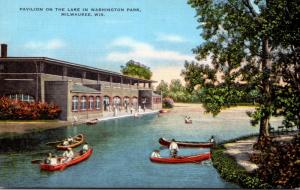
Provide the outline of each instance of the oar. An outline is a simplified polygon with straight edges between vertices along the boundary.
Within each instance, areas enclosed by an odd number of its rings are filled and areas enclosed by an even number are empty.
[[[52,145],[57,144],[63,142],[61,141],[57,141],[53,142],[49,142],[45,144],[47,145]]]
[[[40,159],[34,159],[36,160],[32,160],[31,163],[34,164],[38,164],[42,162],[44,160]]]

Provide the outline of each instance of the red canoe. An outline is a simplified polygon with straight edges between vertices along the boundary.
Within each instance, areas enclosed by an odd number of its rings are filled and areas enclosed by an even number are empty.
[[[53,165],[42,163],[40,165],[40,169],[45,170],[51,171],[62,170],[69,166],[74,165],[85,160],[90,157],[91,153],[92,155],[93,150],[91,147],[87,152],[82,155],[79,155],[77,156],[73,159],[68,162],[63,163],[55,165]]]
[[[160,113],[166,113],[170,111],[168,110],[163,109],[158,112]]]
[[[209,152],[208,153],[198,154],[199,155],[185,156],[178,156],[174,158],[169,158],[171,157],[165,158],[150,157],[150,160],[153,162],[172,164],[183,163],[192,163],[199,162],[205,160],[210,159],[211,155]]]
[[[179,145],[177,146],[184,147],[192,147],[205,148],[209,148],[213,146],[214,144],[215,143],[205,142],[195,142],[179,141],[174,141]],[[169,146],[170,144],[172,142],[164,138],[160,138],[159,141],[160,144],[165,146]]]

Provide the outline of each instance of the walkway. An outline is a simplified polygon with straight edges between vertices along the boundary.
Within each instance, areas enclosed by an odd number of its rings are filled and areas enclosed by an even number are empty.
[[[240,140],[233,143],[228,143],[223,146],[227,149],[225,152],[226,153],[235,158],[238,164],[246,169],[247,170],[245,171],[252,172],[259,167],[258,166],[250,161],[250,156],[253,152],[253,145],[257,140],[257,138],[255,137],[244,140]]]

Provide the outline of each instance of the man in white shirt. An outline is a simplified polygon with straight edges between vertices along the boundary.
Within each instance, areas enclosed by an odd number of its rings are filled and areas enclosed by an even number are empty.
[[[170,154],[171,157],[176,157],[177,155],[177,153],[179,150],[177,143],[176,144],[175,139],[172,139],[172,140],[169,146]]]
[[[72,148],[68,148],[68,150],[63,153],[64,160],[63,158],[64,162],[67,162],[73,159],[74,155],[73,150],[72,152]]]
[[[57,165],[57,161],[58,161],[56,156],[52,156],[52,158],[50,160],[50,165]]]
[[[151,157],[160,158],[161,157],[159,151],[160,150],[154,150],[151,155]]]

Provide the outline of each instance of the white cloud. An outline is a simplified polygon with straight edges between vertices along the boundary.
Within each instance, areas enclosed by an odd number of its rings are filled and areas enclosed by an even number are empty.
[[[159,41],[163,41],[175,43],[181,43],[187,41],[184,38],[178,35],[172,34],[158,34],[157,37],[157,39],[155,40]]]
[[[127,61],[132,59],[136,61],[140,62],[149,66],[157,66],[162,64],[167,65],[183,65],[184,61],[187,60],[189,61],[194,60],[194,56],[190,55],[183,54],[179,52],[168,50],[162,50],[156,49],[151,45],[143,42],[137,41],[131,38],[127,37],[123,37],[115,40],[111,43],[110,48],[125,48],[129,49],[126,51],[116,50],[111,51],[113,52],[108,53],[105,59],[111,62],[117,62],[126,63]]]
[[[36,50],[53,50],[62,48],[66,45],[65,44],[62,40],[58,39],[52,39],[52,40],[41,42],[43,41],[32,41],[28,42],[23,46],[26,48]]]

